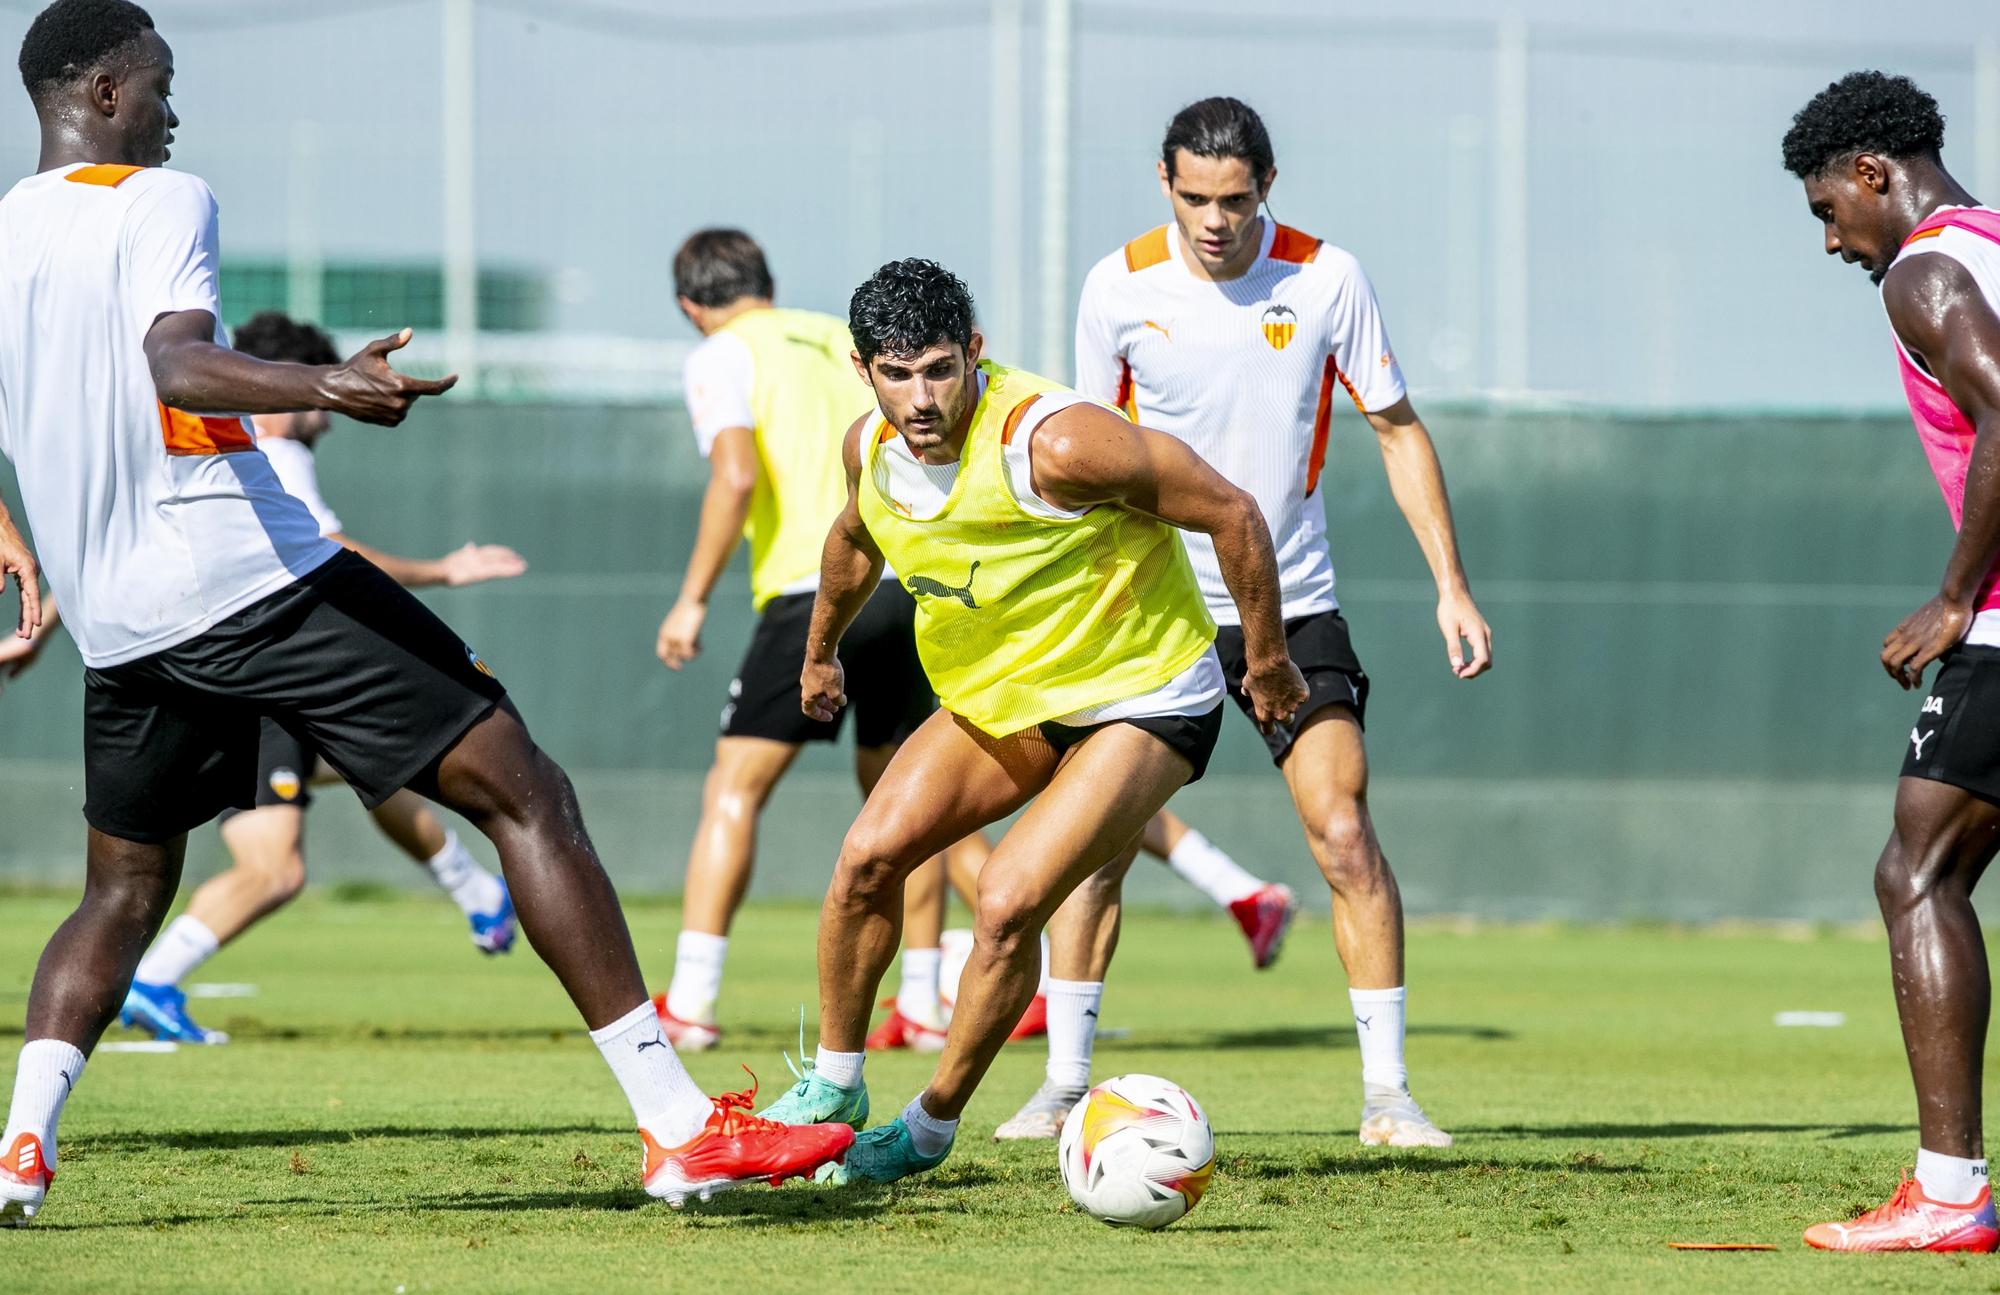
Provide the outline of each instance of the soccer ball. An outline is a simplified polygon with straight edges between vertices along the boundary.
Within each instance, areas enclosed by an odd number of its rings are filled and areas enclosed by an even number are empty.
[[[1080,1209],[1106,1224],[1159,1230],[1190,1212],[1207,1188],[1214,1168],[1214,1137],[1204,1112],[1190,1095],[1170,1081],[1152,1075],[1134,1074],[1111,1079],[1092,1087],[1065,1119],[1059,1142],[1059,1166],[1065,1186]]]

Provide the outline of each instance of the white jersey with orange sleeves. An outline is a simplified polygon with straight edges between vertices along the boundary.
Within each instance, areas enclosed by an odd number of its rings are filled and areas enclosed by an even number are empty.
[[[160,315],[201,309],[217,316],[216,342],[226,346],[219,322],[217,208],[209,188],[193,175],[157,168],[76,164],[29,176],[0,198],[0,447],[15,467],[37,556],[86,665],[103,668],[170,648],[310,572],[341,550],[323,538],[307,507],[286,493],[243,417],[187,414],[159,403],[143,342]]]
[[[1078,391],[1117,403],[1136,421],[1185,441],[1231,482],[1255,496],[1273,535],[1286,618],[1337,608],[1324,512],[1318,489],[1337,392],[1365,412],[1381,411],[1403,398],[1405,389],[1371,285],[1352,254],[1265,218],[1259,256],[1244,276],[1215,283],[1191,273],[1177,229],[1164,225],[1099,261],[1085,282],[1079,307],[1076,366]],[[1208,537],[1187,533],[1186,545],[1208,606],[1219,624],[1240,623]]]

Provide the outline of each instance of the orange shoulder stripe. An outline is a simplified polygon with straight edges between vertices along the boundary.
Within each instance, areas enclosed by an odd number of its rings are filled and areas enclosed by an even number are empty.
[[[1269,255],[1272,260],[1303,264],[1313,262],[1322,244],[1322,240],[1291,227],[1278,224]]]
[[[1003,446],[1010,444],[1030,406],[1039,398],[1038,394],[1030,396],[1015,406],[1008,414],[1003,424],[1001,442]]]
[[[136,166],[113,164],[98,164],[83,167],[64,176],[69,182],[115,188],[144,168]]]
[[[1135,272],[1166,261],[1170,256],[1166,226],[1161,226],[1125,244],[1124,253],[1128,271]]]

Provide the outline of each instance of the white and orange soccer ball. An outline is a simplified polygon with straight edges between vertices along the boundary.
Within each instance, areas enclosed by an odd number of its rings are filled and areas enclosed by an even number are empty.
[[[1059,1170],[1072,1199],[1089,1215],[1109,1225],[1159,1229],[1181,1218],[1196,1205],[1209,1185],[1215,1160],[1213,1134],[1203,1110],[1180,1086],[1157,1076],[1133,1074],[1107,1080],[1091,1088],[1064,1121],[1059,1143]]]

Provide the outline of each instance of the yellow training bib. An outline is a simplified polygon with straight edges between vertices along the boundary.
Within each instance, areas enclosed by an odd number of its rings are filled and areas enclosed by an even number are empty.
[[[754,606],[760,610],[780,593],[818,572],[825,536],[847,501],[840,448],[849,425],[872,404],[872,392],[852,368],[850,336],[842,320],[812,312],[770,308],[745,311],[721,327],[747,344],[753,363],[752,411],[760,470],[744,531],[751,549],[751,578]]]
[[[1067,713],[1140,695],[1165,684],[1197,661],[1215,638],[1215,625],[1202,600],[1178,532],[1162,521],[1115,506],[1101,505],[1072,520],[1031,514],[1018,502],[1006,477],[1001,450],[1037,395],[1067,390],[1035,375],[981,362],[986,384],[964,444],[956,483],[935,517],[915,518],[891,500],[876,466],[881,445],[896,432],[880,421],[865,441],[858,497],[861,518],[917,603],[916,633],[921,660],[944,706],[993,736],[1006,736]]]

